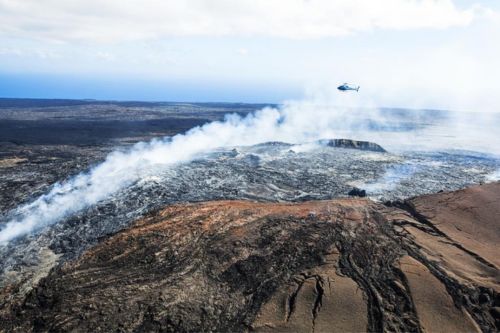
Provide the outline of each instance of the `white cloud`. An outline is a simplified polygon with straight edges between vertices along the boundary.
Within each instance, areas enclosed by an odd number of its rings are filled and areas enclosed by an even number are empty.
[[[296,94],[303,88],[347,81],[361,85],[363,94],[372,96],[378,104],[388,106],[425,107],[477,111],[500,111],[500,12],[478,4],[474,0],[462,1],[460,6],[450,0],[349,0],[253,0],[181,0],[177,1],[143,0],[0,0],[0,72],[72,74],[102,77],[121,77],[192,82],[220,87],[213,91],[213,99],[225,99],[227,95],[219,95],[223,85],[247,87],[240,100],[256,100],[257,91],[263,100],[272,94]],[[350,36],[325,40],[314,40],[318,37]],[[264,83],[276,89],[275,93],[262,87]]]
[[[244,56],[248,55],[249,52],[248,49],[244,48],[239,48],[237,51],[239,55]]]
[[[466,9],[460,9],[450,0],[298,0],[181,0],[106,0],[0,0],[0,34],[12,38],[31,38],[61,41],[73,40],[96,41],[116,41],[159,38],[175,36],[269,36],[289,38],[317,38],[343,35],[376,29],[444,28],[469,24],[477,13],[477,6]]]
[[[19,56],[25,55],[23,54],[26,53],[22,50],[18,48],[8,47],[0,47],[0,55]]]
[[[51,50],[46,49],[34,48],[9,47],[0,47],[0,56],[28,57],[33,57],[41,59],[57,59],[61,57],[58,53]]]
[[[115,60],[115,56],[112,54],[108,52],[106,52],[100,51],[96,53],[96,57],[99,59],[107,61],[113,61]]]

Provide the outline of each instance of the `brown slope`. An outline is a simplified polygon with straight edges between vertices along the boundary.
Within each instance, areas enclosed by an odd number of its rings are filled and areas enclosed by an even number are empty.
[[[401,258],[401,269],[407,278],[410,291],[412,296],[422,329],[427,332],[447,332],[451,333],[460,332],[476,332],[480,330],[464,308],[455,306],[452,297],[448,294],[444,285],[420,262],[408,256]]]
[[[474,186],[466,189],[453,192],[422,196],[414,199],[409,202],[417,212],[437,229],[454,241],[460,244],[466,249],[478,255],[488,262],[494,264],[496,268],[500,267],[500,256],[498,252],[498,247],[500,243],[500,183],[492,183],[480,186]]]
[[[188,331],[331,332],[362,331],[441,332],[482,330],[496,332],[499,322],[498,268],[484,257],[497,244],[487,239],[480,250],[440,227],[448,222],[446,208],[437,209],[431,219],[443,221],[437,227],[420,212],[418,198],[400,206],[406,210],[380,205],[364,199],[342,199],[294,204],[257,203],[244,201],[224,201],[170,206],[139,221],[129,228],[112,236],[84,254],[80,259],[53,270],[31,291],[23,302],[8,302],[0,307],[0,331],[94,331],[145,331],[149,332]],[[456,192],[464,205],[480,201],[481,191],[472,189]],[[441,205],[457,201],[448,193],[435,196],[449,196],[446,200],[437,201]],[[498,228],[498,221],[488,220],[483,228]],[[16,286],[10,286],[0,292],[7,296]],[[486,190],[500,194],[500,184]],[[485,206],[487,211],[494,210],[494,206]],[[477,232],[476,241],[485,233]],[[427,196],[427,207],[433,207]]]

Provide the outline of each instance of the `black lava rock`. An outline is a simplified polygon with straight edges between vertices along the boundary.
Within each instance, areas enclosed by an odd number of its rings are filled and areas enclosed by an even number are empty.
[[[357,188],[353,188],[352,190],[348,192],[348,195],[351,196],[366,197],[366,191],[362,189]]]

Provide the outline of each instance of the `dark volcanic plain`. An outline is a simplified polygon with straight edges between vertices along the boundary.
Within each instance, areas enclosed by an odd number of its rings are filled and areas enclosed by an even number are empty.
[[[222,120],[225,114],[232,113],[243,115],[266,106],[261,104],[187,103],[110,102],[70,100],[0,99],[0,193],[0,213],[11,209],[33,197],[44,193],[50,185],[88,168],[103,160],[108,153],[117,148],[124,148],[140,141],[146,141],[156,137],[169,136],[184,132],[189,129],[214,120]]]
[[[203,158],[155,173],[150,177],[63,221],[0,246],[0,332],[440,332],[496,332],[500,330],[500,283],[498,248],[500,241],[500,182],[478,185],[500,167],[498,159],[470,152],[432,152],[392,153],[373,143],[350,140],[325,140],[311,147],[278,142],[265,143],[249,147],[228,147],[211,153]],[[101,162],[111,150],[125,149],[137,141],[173,135],[209,121],[222,119],[227,112],[246,114],[264,105],[24,100],[0,100],[0,226],[15,212],[15,208],[47,192],[51,185]],[[348,197],[348,193],[362,194],[364,188],[369,198]]]

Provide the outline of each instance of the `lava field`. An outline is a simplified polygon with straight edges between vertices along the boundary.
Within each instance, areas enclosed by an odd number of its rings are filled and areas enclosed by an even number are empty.
[[[363,121],[354,136],[340,136],[299,143],[273,141],[250,145],[229,145],[204,152],[187,161],[171,164],[145,164],[133,181],[107,197],[75,211],[54,223],[47,223],[0,246],[0,319],[6,320],[0,331],[73,330],[87,320],[87,330],[202,331],[268,331],[269,326],[290,331],[329,328],[328,316],[343,315],[338,307],[346,302],[326,295],[327,283],[340,283],[360,321],[334,322],[338,330],[366,328],[371,331],[421,331],[435,323],[430,305],[415,298],[425,294],[420,285],[429,283],[435,287],[442,303],[455,304],[458,310],[446,310],[451,329],[454,321],[490,332],[499,327],[498,266],[491,249],[498,235],[493,204],[500,192],[494,184],[462,191],[468,187],[497,180],[500,161],[497,155],[454,147],[443,149],[411,149],[394,141],[392,135],[433,127],[427,123],[434,112],[419,120],[398,109],[387,114],[404,119],[398,126]],[[229,112],[245,115],[263,105],[147,103],[78,103],[59,101],[40,106],[38,101],[0,101],[0,148],[0,232],[6,223],[31,214],[28,205],[79,173],[88,174],[114,151],[129,151],[136,142],[154,139],[168,141],[173,135],[213,120],[220,120]],[[470,231],[470,218],[456,228],[445,229],[450,217],[461,223],[454,210],[467,217],[484,216],[478,225]],[[120,295],[124,292],[142,300],[138,308]],[[363,140],[371,128],[375,128],[381,141]],[[116,307],[99,298],[101,291],[120,304]],[[121,315],[125,308],[135,318],[131,323]],[[464,272],[455,258],[468,258]],[[469,231],[482,240],[482,245],[470,241]],[[164,294],[157,296],[155,285],[163,285]],[[183,291],[182,283],[192,286],[192,292]],[[113,287],[115,279],[129,287]],[[74,308],[63,302],[77,298]],[[109,324],[124,321],[125,328]],[[411,274],[418,274],[423,280],[414,280]],[[432,142],[432,135],[421,140]],[[217,321],[222,313],[226,320]]]
[[[0,248],[1,269],[13,276],[17,269],[37,265],[40,261],[40,248],[49,248],[66,260],[75,258],[101,238],[119,231],[141,216],[173,203],[219,200],[251,200],[265,202],[296,202],[346,197],[353,188],[364,189],[368,197],[378,201],[400,200],[424,194],[454,190],[486,181],[488,176],[499,167],[499,161],[477,154],[456,152],[392,154],[388,152],[328,146],[329,139],[322,142],[295,145],[279,142],[264,143],[253,146],[228,148],[209,153],[190,162],[168,167],[145,170],[141,179],[113,196],[71,216],[60,222],[43,228],[28,236],[21,237]],[[3,213],[4,221],[15,217],[16,209]]]

